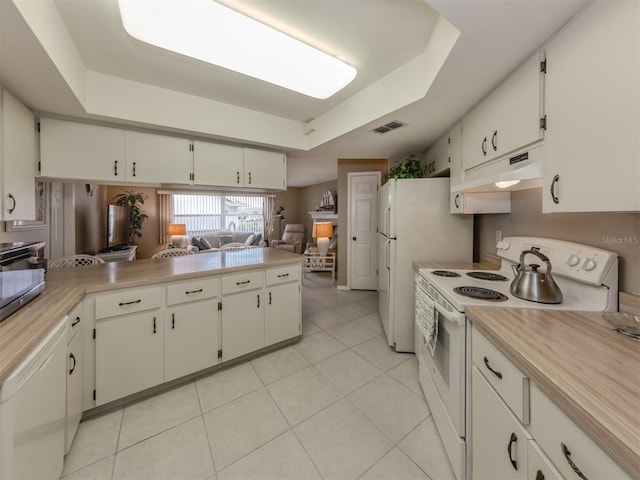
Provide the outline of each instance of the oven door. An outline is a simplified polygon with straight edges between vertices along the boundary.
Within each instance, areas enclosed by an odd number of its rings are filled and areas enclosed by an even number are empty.
[[[447,413],[459,437],[465,437],[465,342],[465,314],[456,311],[449,312],[435,302],[422,288],[418,287],[416,293],[421,296],[426,296],[426,301],[435,306],[437,319],[437,335],[435,352],[433,356],[426,344],[427,340],[422,333],[417,341],[419,361],[428,374]]]

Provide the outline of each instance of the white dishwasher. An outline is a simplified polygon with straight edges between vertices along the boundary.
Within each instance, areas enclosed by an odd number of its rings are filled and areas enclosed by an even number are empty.
[[[0,387],[0,479],[58,479],[63,467],[65,423],[66,367],[66,340],[67,318],[65,317],[45,338],[40,344],[16,369],[13,373]]]

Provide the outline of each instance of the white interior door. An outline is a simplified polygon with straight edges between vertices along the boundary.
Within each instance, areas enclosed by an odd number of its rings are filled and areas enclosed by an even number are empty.
[[[348,242],[349,288],[363,290],[376,290],[378,286],[377,269],[377,240],[378,198],[377,190],[380,183],[380,172],[354,172],[348,174],[348,197],[349,209],[348,232]]]

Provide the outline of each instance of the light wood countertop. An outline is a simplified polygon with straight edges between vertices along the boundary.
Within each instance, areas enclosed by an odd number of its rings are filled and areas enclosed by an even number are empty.
[[[0,385],[51,330],[86,294],[160,283],[225,273],[299,263],[303,261],[303,256],[273,248],[252,248],[250,249],[206,253],[170,258],[124,262],[114,262],[98,265],[73,268],[52,269],[46,273],[46,289],[32,301],[0,323]]]
[[[634,478],[640,478],[640,342],[613,331],[602,319],[600,313],[526,309],[469,307],[466,311],[467,316],[480,331],[519,368],[537,384],[543,392],[624,469]]]

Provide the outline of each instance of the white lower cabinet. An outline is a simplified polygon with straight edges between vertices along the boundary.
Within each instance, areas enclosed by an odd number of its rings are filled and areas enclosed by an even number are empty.
[[[260,288],[245,292],[222,296],[222,362],[226,361],[265,347],[264,304],[264,290]]]
[[[164,382],[164,335],[163,312],[159,309],[97,321],[96,326],[96,406],[98,406],[160,384]]]
[[[510,411],[475,365],[472,369],[472,418],[473,478],[490,480],[501,479],[527,479],[527,453],[528,443],[531,437]]]
[[[528,444],[527,457],[527,479],[534,480],[563,480],[562,476],[543,452],[534,440],[530,440]]]
[[[165,323],[164,374],[164,381],[169,381],[207,368],[217,364],[219,339],[218,332],[219,325],[218,300],[205,300],[168,307]]]
[[[270,345],[300,335],[301,331],[300,314],[300,287],[298,282],[291,282],[286,284],[269,287],[266,294],[267,299],[267,304],[265,310],[265,345]]]
[[[67,368],[66,391],[66,413],[65,436],[65,453],[66,455],[69,451],[79,425],[82,413],[82,370],[83,366],[82,351],[82,338],[80,324],[81,313],[82,304],[78,304],[69,314],[67,342]]]

